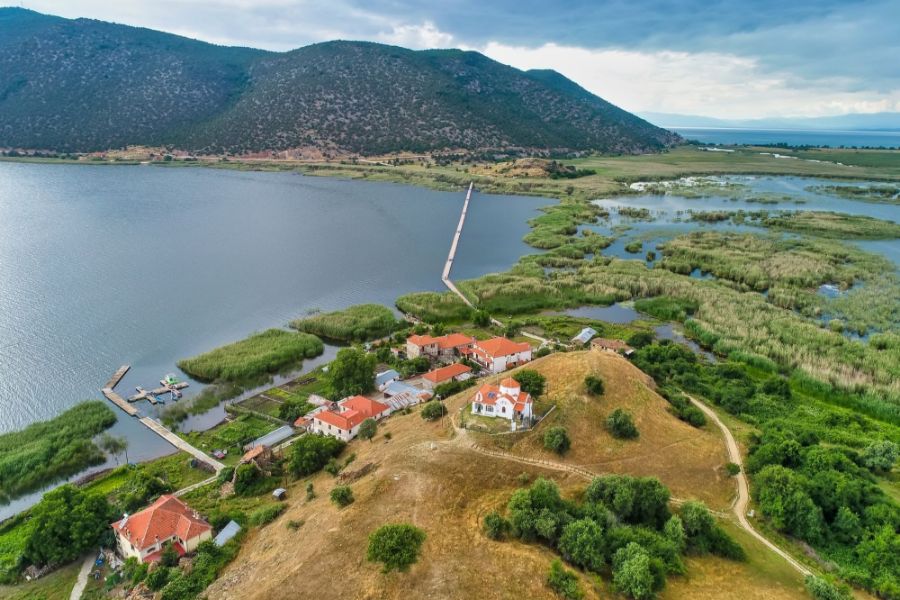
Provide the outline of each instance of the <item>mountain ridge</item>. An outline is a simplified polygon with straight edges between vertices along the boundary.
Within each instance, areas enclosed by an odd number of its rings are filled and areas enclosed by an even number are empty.
[[[452,49],[417,51],[370,42],[335,40],[281,52],[215,45],[159,31],[86,19],[62,19],[22,9],[0,9],[0,146],[74,152],[99,151],[131,145],[169,146],[203,154],[241,154],[315,147],[341,153],[377,154],[397,151],[482,150],[524,149],[544,153],[578,153],[582,152],[639,153],[661,151],[681,138],[603,100],[554,71],[520,71],[475,52]]]

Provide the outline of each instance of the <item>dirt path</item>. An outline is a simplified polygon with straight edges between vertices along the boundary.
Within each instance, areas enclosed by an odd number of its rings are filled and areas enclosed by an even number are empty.
[[[70,600],[80,600],[81,597],[87,585],[90,573],[95,561],[95,554],[92,552],[86,556],[79,572],[74,586],[70,594]]]
[[[755,538],[784,559],[793,567],[804,576],[812,575],[811,571],[754,529],[746,516],[750,498],[748,481],[744,469],[742,458],[739,447],[732,433],[713,410],[690,395],[686,395],[691,402],[719,427],[724,437],[730,461],[741,467],[740,473],[736,476],[738,495],[733,505],[732,509],[740,526]]]

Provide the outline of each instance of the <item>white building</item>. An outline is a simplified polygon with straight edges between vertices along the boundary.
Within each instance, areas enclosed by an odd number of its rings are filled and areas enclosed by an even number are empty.
[[[528,362],[532,359],[532,346],[526,342],[517,343],[503,337],[496,337],[488,340],[475,342],[473,346],[464,351],[466,355],[491,373],[500,373],[506,370]]]
[[[212,538],[212,527],[192,509],[179,499],[172,495],[163,495],[147,508],[130,516],[126,514],[122,519],[112,524],[120,554],[125,558],[134,557],[140,562],[148,563],[160,560],[164,545],[169,542],[180,556],[194,551],[201,542]]]
[[[506,378],[501,382],[499,387],[488,384],[482,385],[476,393],[472,402],[472,414],[490,417],[498,417],[510,420],[521,420],[532,417],[533,402],[529,394],[522,391],[519,383],[511,378]]]

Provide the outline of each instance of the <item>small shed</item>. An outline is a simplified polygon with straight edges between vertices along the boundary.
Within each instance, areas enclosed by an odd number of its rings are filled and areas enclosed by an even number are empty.
[[[581,332],[572,338],[572,343],[577,344],[583,345],[588,343],[588,342],[599,333],[594,329],[589,327],[585,327]]]
[[[287,489],[278,487],[274,490],[272,494],[273,497],[278,500],[284,500],[287,495]]]
[[[215,545],[220,547],[236,536],[241,529],[241,527],[235,521],[231,520],[218,534],[214,539]]]

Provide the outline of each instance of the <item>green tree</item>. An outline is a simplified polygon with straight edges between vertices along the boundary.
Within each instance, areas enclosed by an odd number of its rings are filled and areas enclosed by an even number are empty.
[[[638,437],[639,433],[635,425],[632,417],[630,413],[622,409],[616,409],[606,418],[606,429],[615,437],[621,439],[633,439]]]
[[[367,418],[359,425],[358,436],[362,439],[371,441],[377,431],[377,422],[371,418]]]
[[[331,501],[338,506],[342,508],[347,506],[353,503],[355,499],[352,490],[349,486],[337,486],[331,490],[330,496]]]
[[[561,426],[555,426],[548,429],[543,436],[543,441],[544,447],[559,454],[563,454],[570,449],[571,442],[566,429]]]
[[[520,385],[522,390],[528,393],[535,398],[540,397],[545,392],[546,378],[542,374],[535,370],[531,369],[525,369],[516,373],[513,377]]]
[[[803,478],[791,470],[780,465],[769,465],[758,473],[755,480],[757,490],[756,497],[762,513],[771,519],[772,523],[777,529],[796,535],[804,540],[814,542],[821,537],[824,526],[822,511],[812,500],[806,490]]]
[[[299,438],[291,447],[291,452],[289,462],[289,469],[294,476],[305,476],[317,472],[325,466],[329,459],[340,454],[346,444],[342,441],[334,437],[317,435],[306,435]]]
[[[482,310],[478,310],[474,312],[473,320],[474,324],[479,327],[489,327],[491,324],[491,319],[490,314],[486,311]]]
[[[163,567],[159,567],[147,575],[145,582],[148,588],[152,591],[159,591],[166,585],[169,579],[170,571],[168,568]]]
[[[599,396],[603,394],[605,390],[605,388],[603,379],[598,376],[588,375],[584,381],[587,392],[592,395]]]
[[[584,593],[581,587],[577,576],[572,572],[564,568],[562,562],[557,559],[552,561],[548,575],[547,583],[560,597],[566,600],[580,600],[584,597]]]
[[[31,520],[34,525],[25,545],[24,558],[35,565],[60,564],[72,561],[86,552],[93,549],[108,530],[109,524],[113,519],[113,510],[105,498],[97,494],[87,493],[80,489],[68,484],[44,494],[43,499],[31,509]]]
[[[422,546],[426,538],[424,531],[409,524],[389,524],[381,527],[370,535],[367,551],[367,560],[373,562],[379,562],[383,564],[383,571],[388,572],[394,570],[404,571],[417,561]]]
[[[665,586],[665,574],[661,564],[656,564],[647,551],[637,543],[633,542],[615,552],[613,562],[613,583],[617,591],[636,600],[648,600],[656,597],[656,594]]]
[[[166,542],[163,547],[160,558],[160,564],[164,567],[173,567],[177,566],[180,558],[178,553],[171,542]]]
[[[435,400],[433,400],[426,403],[421,410],[421,417],[426,420],[433,421],[438,419],[445,415],[447,411],[446,408],[442,402]]]
[[[339,350],[335,359],[330,363],[326,378],[326,386],[327,394],[334,400],[349,396],[366,394],[374,389],[374,382],[376,362],[376,357],[362,350],[354,348],[344,348]]]
[[[854,544],[858,541],[861,530],[861,521],[858,515],[849,508],[845,506],[841,506],[838,510],[831,527],[832,531],[841,542],[847,544]]]
[[[124,453],[126,454],[125,458],[128,463],[127,454],[128,443],[126,437],[114,436],[106,432],[101,435],[99,442],[100,447],[107,453],[115,457],[117,465],[118,463],[118,455]]]
[[[565,526],[559,540],[558,546],[561,553],[569,562],[597,573],[605,566],[605,554],[606,544],[601,526],[592,519],[587,518],[574,521]]]
[[[686,548],[686,534],[683,522],[678,515],[673,515],[665,524],[663,530],[663,534],[665,538],[672,542],[680,553]]]
[[[638,331],[627,338],[626,342],[631,346],[637,349],[639,349],[649,345],[653,342],[653,336],[651,333],[644,331]]]

